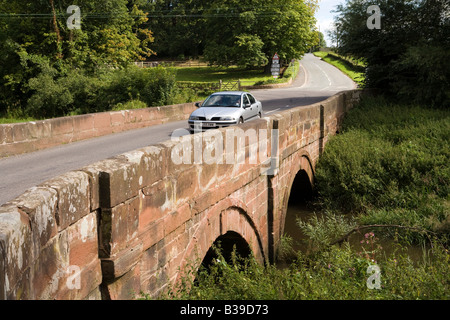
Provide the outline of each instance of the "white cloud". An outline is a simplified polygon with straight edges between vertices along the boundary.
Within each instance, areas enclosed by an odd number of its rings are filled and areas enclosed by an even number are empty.
[[[327,34],[327,31],[332,29],[333,18],[335,14],[330,11],[335,10],[337,5],[345,3],[345,0],[319,0],[319,8],[315,16],[317,20],[317,25],[321,32],[323,33],[328,46],[331,46],[331,41]]]

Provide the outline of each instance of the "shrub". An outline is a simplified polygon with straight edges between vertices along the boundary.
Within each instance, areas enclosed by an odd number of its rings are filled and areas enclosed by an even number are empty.
[[[47,118],[77,114],[107,111],[116,108],[121,108],[130,101],[141,101],[138,107],[151,106],[159,106],[173,103],[176,90],[175,74],[172,69],[162,68],[141,69],[133,65],[128,68],[115,70],[109,69],[99,70],[96,74],[90,75],[78,70],[71,70],[64,74],[58,73],[53,69],[44,70],[34,78],[29,81],[29,88],[33,92],[27,104],[26,114],[38,118]]]
[[[160,106],[172,103],[174,91],[176,87],[175,76],[175,72],[173,69],[160,67],[143,69],[135,66],[130,67],[105,74],[102,79],[106,84],[98,95],[108,107],[109,107],[132,100],[139,100],[145,103],[149,106]]]

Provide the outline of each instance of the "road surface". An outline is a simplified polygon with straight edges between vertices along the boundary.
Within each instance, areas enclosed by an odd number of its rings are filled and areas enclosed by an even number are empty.
[[[0,159],[0,205],[12,200],[23,193],[28,189],[67,172],[78,169],[101,160],[106,159],[130,151],[168,140],[176,129],[187,128],[187,121],[179,121],[170,123],[134,130],[64,145],[27,154]],[[336,68],[328,64],[311,54],[306,54],[302,61],[299,75],[290,87],[276,89],[263,89],[251,91],[263,104],[264,116],[269,115],[294,107],[310,104],[324,100],[338,92],[356,88],[355,83]]]

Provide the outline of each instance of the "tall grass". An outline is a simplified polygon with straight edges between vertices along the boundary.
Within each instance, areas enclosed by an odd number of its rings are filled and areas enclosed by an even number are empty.
[[[347,245],[341,247],[335,246],[311,255],[306,255],[299,252],[294,262],[287,268],[280,269],[273,265],[263,266],[252,257],[244,259],[235,255],[235,258],[228,262],[220,256],[208,269],[190,270],[190,278],[186,277],[175,286],[166,291],[157,298],[161,299],[194,300],[330,300],[393,299],[404,300],[427,299],[449,299],[449,256],[443,247],[435,247],[433,260],[426,257],[418,263],[414,263],[400,247],[393,256],[375,261],[381,270],[380,289],[368,289],[367,285],[368,277],[367,268],[375,263],[372,258],[353,250]]]
[[[363,224],[395,224],[418,227],[434,232],[450,232],[449,190],[450,176],[450,112],[446,110],[436,110],[414,105],[391,104],[382,98],[365,98],[359,106],[348,114],[343,124],[342,134],[331,139],[318,163],[316,174],[318,199],[322,207],[331,210],[347,213],[359,214],[359,222]]]

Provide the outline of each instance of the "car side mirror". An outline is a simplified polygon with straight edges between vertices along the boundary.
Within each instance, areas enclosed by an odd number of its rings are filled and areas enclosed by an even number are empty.
[[[245,104],[244,105],[245,110],[246,109],[251,107],[251,104],[249,103]]]
[[[200,102],[196,102],[195,105],[197,108],[200,108],[201,106]]]

